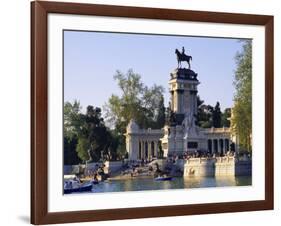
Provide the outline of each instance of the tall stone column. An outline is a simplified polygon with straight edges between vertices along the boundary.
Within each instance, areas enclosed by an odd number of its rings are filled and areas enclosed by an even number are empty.
[[[197,115],[197,109],[198,111],[197,106],[197,91],[194,91],[194,114]]]
[[[151,156],[154,157],[155,157],[155,145],[154,141],[151,141]]]
[[[195,90],[190,90],[189,94],[190,98],[189,97],[190,102],[189,107],[190,105],[190,112],[192,115],[197,114],[197,91]]]
[[[151,160],[151,141],[148,141],[148,159]]]
[[[184,113],[184,90],[176,90],[178,91],[179,99],[179,108],[178,112],[180,113]]]
[[[141,143],[139,139],[138,140],[138,145],[137,154],[138,152],[137,156],[137,160],[141,159]]]
[[[180,113],[181,111],[181,95],[178,89],[177,92],[177,113]]]
[[[178,94],[176,90],[173,94],[173,111],[176,112],[178,111]]]
[[[146,156],[146,141],[144,139],[143,144],[143,157],[145,160]]]
[[[221,140],[222,139],[218,139],[218,153],[221,154],[222,153]]]
[[[144,142],[145,141],[141,140],[141,159],[144,159]]]
[[[193,92],[191,89],[190,94],[190,113],[193,114],[194,110],[194,101]]]
[[[170,107],[172,108],[170,109],[174,111],[175,106],[173,105],[175,104],[174,97],[174,91],[172,91],[174,90],[170,91],[171,95],[171,106]]]
[[[181,95],[180,90],[177,90],[177,112],[180,113],[181,111]]]
[[[126,137],[126,150],[129,154],[130,155],[131,154],[130,143],[130,137],[128,134]]]
[[[158,159],[158,147],[159,149],[158,145],[158,141],[155,141],[154,144],[155,151],[155,155]]]
[[[193,100],[193,96],[192,91],[189,91],[189,99],[188,97],[189,101],[188,106],[189,110],[188,108],[188,112],[190,115],[193,111],[193,105],[194,107]]]
[[[216,144],[215,139],[212,139],[213,147],[213,153],[216,153]]]

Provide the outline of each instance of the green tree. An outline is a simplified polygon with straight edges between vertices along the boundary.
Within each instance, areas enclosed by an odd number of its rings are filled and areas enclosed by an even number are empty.
[[[221,122],[223,127],[230,127],[230,120],[231,114],[231,110],[230,108],[226,108],[222,114],[221,118]]]
[[[64,164],[67,165],[72,165],[77,164],[81,161],[80,160],[77,155],[76,148],[78,141],[78,136],[82,127],[83,122],[82,122],[80,109],[81,110],[80,102],[76,100],[73,103],[67,102],[64,105]]]
[[[119,138],[115,136],[114,131],[110,131],[105,125],[103,118],[102,119],[101,109],[97,107],[88,106],[84,115],[81,111],[81,105],[76,99],[73,103],[67,102],[64,105],[64,164],[71,164],[71,165],[86,161],[90,159],[94,161],[99,161],[103,155],[108,159],[114,160],[118,157],[117,155],[117,151],[119,144]]]
[[[106,112],[105,116],[108,123],[113,127],[122,127],[126,126],[131,119],[134,119],[141,127],[145,128],[150,127],[154,127],[159,115],[159,120],[163,120],[161,114],[164,114],[163,103],[163,96],[164,88],[161,86],[153,85],[152,87],[148,87],[143,84],[141,80],[141,76],[130,69],[125,75],[118,70],[114,76],[121,91],[121,95],[119,96],[113,94],[109,99],[107,104],[104,107]]]
[[[220,104],[221,103],[217,102],[214,109],[213,108],[212,117],[212,123],[213,127],[218,128],[222,127],[221,126],[221,113],[222,115],[220,108]]]
[[[160,128],[164,125],[165,119],[165,111],[163,93],[165,89],[161,86],[154,85],[151,87],[145,86],[141,80],[141,76],[130,69],[126,74],[119,71],[118,70],[114,76],[115,81],[116,81],[121,92],[121,95],[112,94],[108,101],[104,107],[106,120],[110,127],[114,129],[115,136],[118,137],[119,141],[118,151],[119,155],[125,155],[125,139],[124,134],[126,131],[126,127],[131,119],[135,120],[141,128]]]
[[[196,122],[197,125],[203,128],[210,128],[212,125],[212,117],[213,107],[209,105],[205,105],[203,99],[202,101],[198,95],[197,98],[197,102],[198,110],[196,118],[197,119]]]
[[[90,144],[89,140],[87,138],[81,137],[78,139],[78,143],[76,149],[78,156],[81,160],[86,161],[89,159],[88,150],[90,150],[91,145]]]
[[[252,125],[252,43],[249,39],[248,41],[243,41],[243,46],[242,51],[237,53],[236,57],[236,61],[237,67],[235,73],[234,83],[235,89],[234,101],[235,103],[233,108],[232,127],[232,131],[238,136],[239,140],[239,145],[240,149],[244,149],[250,151],[251,151],[252,147],[251,143]]]
[[[70,138],[74,136],[77,136],[80,132],[80,130],[82,126],[81,112],[80,112],[82,107],[81,106],[79,101],[75,100],[74,101],[73,103],[67,102],[65,102],[64,107],[64,136]]]
[[[68,137],[64,136],[64,164],[67,165],[75,165],[80,163],[80,160],[77,154],[76,149],[77,144],[78,140],[76,136],[70,137]]]
[[[160,129],[164,127],[165,123],[165,111],[166,109],[164,105],[164,99],[163,95],[161,95],[157,110],[156,117],[156,122],[155,127],[156,129]]]
[[[77,151],[79,158],[84,161],[89,160],[90,156],[93,161],[99,161],[102,155],[102,152],[106,154],[110,145],[111,137],[110,133],[106,127],[103,119],[101,116],[101,109],[97,107],[88,106],[85,115],[81,115],[82,121],[83,121],[83,125],[78,136],[78,140]]]
[[[108,122],[112,128],[118,123],[120,128],[124,126],[122,122],[125,122],[125,124],[132,118],[136,119],[140,118],[141,111],[141,107],[140,94],[143,94],[144,86],[140,79],[140,75],[134,73],[130,69],[126,75],[124,75],[118,70],[114,76],[115,81],[116,80],[121,91],[121,95],[120,97],[116,95],[112,94],[108,101],[104,107],[106,114],[107,124]]]

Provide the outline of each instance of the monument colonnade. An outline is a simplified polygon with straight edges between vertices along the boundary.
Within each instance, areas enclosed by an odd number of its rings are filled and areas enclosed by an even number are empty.
[[[138,143],[139,141],[138,154],[138,159],[149,160],[150,160],[155,157],[157,158],[158,156],[159,144],[159,140],[155,139],[148,139],[144,137],[145,138],[139,138]]]
[[[208,138],[208,150],[212,153],[221,153],[226,154],[230,149],[230,140],[227,138]]]

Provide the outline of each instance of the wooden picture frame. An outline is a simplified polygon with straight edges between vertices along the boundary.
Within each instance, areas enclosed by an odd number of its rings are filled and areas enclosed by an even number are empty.
[[[274,137],[273,126],[273,89],[274,85],[273,78],[273,16],[224,13],[196,11],[167,9],[133,7],[102,5],[37,1],[31,3],[31,224],[40,224],[63,223],[107,220],[173,216],[244,211],[268,210],[273,209],[274,196],[273,191],[273,141]],[[47,31],[48,21],[47,15],[51,13],[83,15],[108,16],[130,18],[162,19],[163,20],[204,22],[233,24],[254,25],[261,25],[265,27],[265,108],[265,193],[265,200],[234,202],[214,203],[151,207],[130,208],[63,212],[48,212],[48,68],[47,43],[48,35]]]

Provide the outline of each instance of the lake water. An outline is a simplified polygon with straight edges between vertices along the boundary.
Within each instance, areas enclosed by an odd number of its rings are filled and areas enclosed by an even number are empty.
[[[156,181],[152,178],[142,178],[122,180],[113,180],[105,181],[93,186],[92,193],[110,192],[136,191],[151,190],[176,189],[200,188],[213,187],[238,186],[246,186],[252,184],[252,180],[251,176],[247,176],[235,177],[227,176],[229,177],[198,177],[194,178],[186,177],[182,177],[174,178],[170,181]]]

